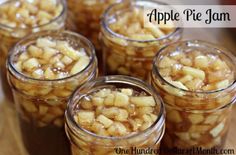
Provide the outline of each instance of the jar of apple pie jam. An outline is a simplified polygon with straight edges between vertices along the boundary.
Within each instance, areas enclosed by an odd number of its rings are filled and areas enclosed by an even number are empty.
[[[152,78],[152,84],[160,94],[164,101],[167,113],[166,126],[166,132],[163,139],[163,149],[179,148],[183,149],[200,147],[204,149],[216,148],[217,149],[222,149],[225,143],[228,129],[230,124],[230,117],[233,103],[235,102],[236,94],[236,84],[235,80],[236,66],[236,62],[235,57],[224,49],[210,43],[194,40],[175,43],[163,48],[156,56],[153,63]]]
[[[0,3],[0,51],[1,55],[0,60],[1,73],[2,79],[2,83],[4,90],[4,95],[7,96],[7,99],[12,100],[12,94],[6,80],[6,68],[5,66],[6,62],[6,58],[9,51],[14,45],[15,43],[27,35],[33,33],[46,30],[59,30],[64,29],[67,11],[66,4],[65,0],[7,0]]]
[[[127,3],[131,0],[68,0],[68,4],[69,12],[71,12],[71,13],[69,18],[73,19],[74,22],[77,28],[77,31],[82,34],[88,38],[92,41],[98,51],[101,48],[98,40],[98,36],[100,29],[100,18],[104,11],[111,5],[115,3]]]
[[[157,7],[164,4],[155,1],[145,0],[133,0],[130,5],[116,4],[113,5],[107,9],[102,18],[102,26],[100,36],[101,41],[102,45],[103,61],[104,65],[104,72],[109,75],[115,75],[119,74],[132,76],[137,77],[143,80],[147,80],[150,74],[152,67],[152,61],[157,51],[164,46],[173,42],[177,41],[181,39],[182,33],[182,29],[178,28],[171,22],[167,22],[167,25],[153,23],[145,24],[144,20],[144,16],[145,8],[149,6],[153,7]]]
[[[69,14],[68,19],[69,17],[71,22],[72,20],[76,31],[91,40],[94,45],[96,49],[96,55],[98,59],[99,69],[100,75],[104,74],[102,62],[102,57],[101,44],[98,38],[99,38],[99,34],[101,26],[100,25],[101,16],[106,9],[111,5],[117,3],[121,3],[127,5],[130,3],[130,0],[68,0],[68,6],[69,10],[68,12]]]
[[[102,77],[87,83],[75,91],[68,104],[66,115],[66,123],[65,127],[67,135],[71,143],[72,155],[111,155],[120,154],[125,151],[125,154],[142,154],[141,151],[149,150],[149,154],[159,155],[159,151],[160,142],[164,133],[165,127],[164,122],[165,118],[164,117],[165,113],[162,101],[152,87],[137,79],[129,77],[116,75],[117,76],[112,76]]]
[[[69,155],[70,153],[69,144],[64,131],[64,113],[67,102],[71,94],[76,88],[97,77],[97,62],[93,45],[87,39],[80,35],[69,31],[43,31],[45,32],[36,33],[29,36],[17,43],[11,51],[7,61],[8,75],[8,80],[11,86],[13,93],[19,120],[24,143],[30,155]]]

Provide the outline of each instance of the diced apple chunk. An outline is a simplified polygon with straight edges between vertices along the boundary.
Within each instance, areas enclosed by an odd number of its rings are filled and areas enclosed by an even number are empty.
[[[115,116],[115,120],[118,121],[122,122],[127,121],[127,120],[129,116],[128,112],[127,111],[123,109],[119,109],[119,111],[118,115]]]
[[[110,135],[117,136],[122,136],[127,134],[127,130],[125,126],[121,123],[117,122],[113,123],[108,129],[108,133],[109,131]]]
[[[194,139],[199,139],[201,136],[201,134],[199,133],[190,133],[191,137]]]
[[[43,50],[37,47],[38,46],[30,45],[28,48],[28,50],[31,56],[34,57],[40,57],[43,51],[41,51]]]
[[[103,115],[99,115],[97,118],[97,121],[104,125],[105,128],[107,128],[113,124],[113,121],[112,120],[108,118]]]
[[[42,57],[48,61],[50,60],[50,58],[58,53],[58,51],[54,49],[49,47],[44,47],[46,48],[42,48],[44,49],[43,54],[43,56]]]
[[[183,83],[185,83],[192,80],[194,78],[190,75],[185,75],[185,76],[178,80],[179,81]]]
[[[22,105],[26,111],[32,113],[37,112],[37,108],[35,104],[27,101],[26,101],[22,103]]]
[[[39,79],[43,77],[44,75],[44,71],[41,69],[37,69],[33,71],[32,74],[33,78]]]
[[[65,55],[74,60],[78,60],[80,57],[80,56],[79,52],[72,48],[67,42],[63,41],[58,41],[57,44],[56,48]]]
[[[178,111],[174,110],[173,110],[167,113],[167,120],[168,120],[175,123],[181,123],[183,121],[181,117],[181,116]]]
[[[110,94],[111,94],[111,90],[109,89],[101,89],[103,90],[99,90],[96,94],[95,92],[94,96],[101,97],[105,97]]]
[[[89,57],[85,56],[83,57],[81,57],[75,64],[72,68],[70,72],[73,76],[74,74],[78,73],[84,69],[88,66],[90,60]]]
[[[159,64],[159,67],[162,68],[167,68],[173,66],[175,63],[175,61],[166,56],[162,58]]]
[[[50,40],[51,39],[44,38],[40,38],[38,39],[37,40],[36,45],[39,47],[55,47],[56,45],[56,43],[55,42]]]
[[[230,84],[228,79],[218,82],[215,84],[217,89],[222,89],[228,87],[229,85]]]
[[[43,105],[40,105],[39,108],[39,114],[41,115],[45,115],[47,113],[48,109],[48,107]]]
[[[81,124],[82,125],[90,125],[94,122],[95,118],[95,113],[91,111],[79,111],[75,117],[75,120]]]
[[[149,106],[145,107],[142,107],[138,108],[138,113],[139,115],[150,114],[154,111],[154,108]]]
[[[104,103],[104,99],[100,97],[93,97],[92,100],[93,104],[97,106],[102,106]]]
[[[92,102],[85,99],[81,102],[81,107],[87,110],[91,110],[93,107],[93,106]]]
[[[190,114],[188,117],[191,123],[194,124],[198,124],[202,122],[203,120],[204,122],[204,116],[201,114]]]
[[[38,68],[40,65],[37,59],[35,58],[31,58],[29,59],[23,63],[22,67],[25,69],[30,71],[31,70],[35,68]]]
[[[104,100],[104,105],[109,106],[113,106],[114,104],[115,95],[114,94],[110,94],[106,96]]]
[[[204,124],[213,124],[217,121],[218,117],[217,115],[208,115],[210,116],[206,117],[206,120],[205,118]]]
[[[128,95],[118,92],[115,94],[115,96],[114,105],[118,107],[127,107],[129,103],[129,99]]]
[[[44,74],[45,78],[48,79],[54,79],[55,78],[55,74],[54,73],[49,66],[45,71]]]
[[[222,122],[219,124],[214,128],[210,131],[210,133],[214,138],[218,136],[219,135],[222,130],[223,132],[224,127],[224,123]]]
[[[182,83],[178,81],[173,81],[169,78],[164,78],[165,80],[174,86],[178,88],[185,89],[183,90],[188,90],[188,88]]]
[[[96,121],[92,124],[91,130],[92,128],[92,132],[93,131],[97,133],[105,127],[100,123]]]
[[[204,85],[203,80],[196,78],[192,80],[185,83],[185,86],[190,90],[200,90],[203,85]]]
[[[204,68],[208,67],[208,62],[209,64],[208,59],[206,56],[200,55],[201,56],[197,56],[194,60],[195,66],[198,68]]]
[[[110,107],[112,108],[107,108],[102,110],[102,114],[107,117],[111,119],[112,118],[114,118],[119,115],[120,111],[120,109],[116,107]]]
[[[188,141],[191,139],[189,133],[185,132],[176,132],[175,135],[177,135],[181,140]]]
[[[155,106],[156,104],[154,98],[151,96],[140,96],[138,97],[132,97],[130,98],[130,102],[134,104],[139,107],[151,106]]]
[[[215,70],[219,70],[228,69],[229,68],[227,64],[225,64],[227,63],[219,59],[218,59],[215,61],[214,62],[212,65],[212,66]]]
[[[73,61],[70,57],[66,56],[64,56],[61,60],[64,64],[68,65],[72,63]]]
[[[133,94],[133,90],[131,89],[121,89],[121,93],[123,93],[129,96],[131,96]]]
[[[211,127],[212,126],[206,125],[192,125],[189,130],[189,132],[194,133],[206,133]]]
[[[199,69],[198,69],[191,67],[184,66],[182,69],[184,74],[193,76],[194,77],[199,78],[203,80],[205,79],[205,72]]]
[[[165,36],[165,35],[158,27],[151,23],[148,23],[147,27],[149,31],[151,31],[153,35],[157,38],[159,38]]]

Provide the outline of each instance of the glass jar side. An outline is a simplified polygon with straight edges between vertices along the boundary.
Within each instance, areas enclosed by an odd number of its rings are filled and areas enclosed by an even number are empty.
[[[133,148],[142,149],[140,148],[146,149],[149,147],[157,151],[161,151],[159,149],[160,142],[164,133],[165,128],[164,121],[164,116],[165,114],[163,106],[159,98],[153,90],[141,81],[136,79],[124,76],[108,76],[106,77],[101,77],[94,81],[88,83],[83,86],[74,93],[69,102],[66,113],[66,131],[67,135],[71,142],[71,146],[73,155],[77,155],[80,153],[92,155],[95,154],[97,155],[109,153],[115,153],[116,149],[122,148],[125,150],[132,151],[129,149]],[[78,102],[79,102],[84,95],[89,94],[100,89],[104,89],[105,88],[131,88],[144,91],[151,94],[155,99],[159,105],[160,110],[157,119],[153,125],[147,129],[140,133],[133,135],[129,135],[122,137],[112,137],[100,136],[87,131],[77,125],[73,118],[73,114]],[[129,154],[133,154],[130,151]]]
[[[20,123],[22,134],[26,148],[31,154],[61,154],[65,155],[70,153],[68,141],[67,140],[63,129],[64,123],[64,111],[69,97],[75,89],[88,81],[96,78],[98,73],[97,66],[97,62],[93,45],[84,37],[74,33],[66,31],[43,31],[45,32],[36,33],[29,36],[17,43],[10,53],[8,60],[8,80],[12,89]],[[27,47],[35,43],[36,39],[41,37],[49,37],[63,41],[69,41],[74,48],[84,47],[84,48],[90,59],[89,65],[82,71],[74,75],[65,78],[52,80],[44,80],[32,78],[25,75],[18,71],[13,64],[14,58],[20,53],[25,52]],[[46,140],[48,143],[44,144]],[[60,146],[60,148],[54,148]]]
[[[121,4],[116,4],[109,7],[103,15],[101,23],[102,27],[101,26],[100,38],[102,45],[103,56],[104,70],[108,75],[120,74],[124,75],[128,75],[140,78],[140,79],[147,80],[151,71],[152,65],[152,60],[155,55],[160,49],[166,45],[177,41],[181,39],[182,33],[182,29],[177,28],[171,33],[165,36],[160,38],[140,40],[136,39],[132,39],[124,36],[113,31],[110,27],[111,22],[115,22],[121,13],[126,12],[134,12],[134,8],[135,9],[151,4],[156,5],[162,4],[162,3],[150,1],[150,2],[139,0],[133,2],[129,5]]]
[[[219,55],[223,58],[233,71],[234,77],[235,80],[235,58],[229,53],[212,44],[200,41],[186,41],[174,44],[161,50],[159,54],[155,58],[153,62],[152,81],[151,79],[152,84],[160,94],[166,106],[167,115],[166,124],[166,133],[163,142],[163,147],[168,149],[176,147],[182,149],[198,147],[222,149],[225,143],[230,122],[230,117],[232,110],[232,106],[235,101],[236,96],[235,81],[226,88],[224,89],[214,91],[196,92],[181,89],[171,84],[164,79],[160,73],[157,63],[167,54],[176,50],[181,51],[187,51],[192,48],[197,50],[201,50],[207,53],[211,53]]]

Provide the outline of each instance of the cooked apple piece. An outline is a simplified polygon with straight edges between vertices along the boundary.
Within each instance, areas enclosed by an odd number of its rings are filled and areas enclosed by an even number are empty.
[[[127,89],[121,89],[121,93],[125,94],[129,96],[132,96],[133,92],[133,90],[131,89],[125,88]]]
[[[117,122],[115,122],[108,128],[108,132],[110,135],[117,136],[123,136],[127,134],[127,130],[125,126],[121,123]]]
[[[104,103],[104,99],[100,97],[92,97],[92,101],[94,105],[98,106],[102,106]]]
[[[118,107],[127,107],[129,103],[129,99],[128,95],[118,92],[116,92],[115,95],[114,105]]]
[[[175,132],[176,137],[177,136],[182,140],[187,141],[191,140],[190,135],[189,133],[185,132]]]
[[[221,132],[222,130],[223,132],[224,126],[224,122],[222,122],[219,124],[214,128],[210,131],[210,133],[213,137],[217,137]]]
[[[195,57],[194,61],[195,67],[199,68],[202,69],[200,68],[204,68],[208,67],[209,61],[208,63],[208,58],[205,56],[201,55],[196,57]]]
[[[182,69],[184,74],[193,76],[194,77],[199,78],[203,80],[205,79],[205,72],[199,69],[198,69],[191,67],[184,66]]]
[[[107,128],[113,124],[113,121],[112,120],[108,118],[103,115],[99,115],[97,118],[97,121],[104,125],[105,128]]]
[[[72,75],[78,73],[84,69],[88,66],[90,60],[88,56],[83,56],[85,57],[81,57],[75,64],[72,68],[70,72]]]
[[[114,104],[115,95],[113,94],[109,94],[105,97],[104,101],[104,105],[109,106],[113,106]]]
[[[140,107],[155,106],[156,104],[154,98],[151,96],[141,96],[137,97],[130,97],[130,102],[134,104],[139,107]]]
[[[190,114],[188,117],[191,123],[194,124],[198,124],[204,121],[204,116],[201,114]]]
[[[111,108],[106,108],[102,110],[102,114],[107,117],[111,119],[116,117],[116,116],[120,115],[120,109],[116,107],[109,107]]]
[[[166,56],[164,56],[161,60],[159,64],[159,67],[162,68],[167,68],[173,66],[176,62],[168,57]]]
[[[129,114],[126,110],[122,109],[119,109],[119,111],[118,115],[115,116],[115,120],[118,121],[122,122],[127,121],[128,121]]]
[[[216,83],[215,85],[217,89],[220,89],[227,88],[229,85],[230,84],[228,79],[221,81]]]
[[[82,125],[87,126],[91,125],[94,121],[95,119],[95,113],[92,111],[79,111],[75,117],[76,122],[77,122]]]
[[[167,113],[167,120],[168,120],[175,123],[179,123],[183,121],[181,117],[181,116],[178,111],[174,110],[173,110]]]

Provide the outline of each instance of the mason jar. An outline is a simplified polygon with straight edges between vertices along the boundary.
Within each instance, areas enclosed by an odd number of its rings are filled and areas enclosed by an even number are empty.
[[[70,153],[69,144],[64,131],[64,111],[69,97],[76,88],[96,78],[98,73],[97,64],[94,48],[90,41],[78,34],[67,31],[43,31],[45,32],[36,33],[29,36],[17,43],[11,51],[7,61],[8,76],[8,80],[12,90],[20,124],[21,131],[24,143],[26,148],[31,155],[50,155],[54,154],[61,155],[69,155]]]
[[[106,8],[115,3],[128,2],[129,0],[123,1],[125,0],[95,0],[91,1],[83,0],[68,0],[68,7],[72,14],[71,15],[74,22],[77,28],[77,31],[87,37],[92,41],[96,48],[97,49],[101,49],[100,44],[98,40],[98,36],[100,29],[100,16],[102,15]]]
[[[155,1],[133,0],[130,5],[116,4],[109,7],[104,14],[101,22],[102,26],[100,35],[100,39],[102,44],[102,48],[104,68],[104,72],[109,75],[114,75],[119,74],[132,76],[137,77],[143,80],[147,80],[150,74],[152,66],[152,61],[155,55],[159,49],[166,45],[179,40],[182,34],[182,29],[175,27],[174,23],[169,23],[168,27],[158,25],[154,25],[145,27],[145,24],[143,20],[145,11],[145,7],[151,6],[153,7],[157,7],[165,4]]]
[[[111,5],[115,3],[123,3],[128,4],[130,0],[95,0],[91,1],[85,0],[68,0],[69,14],[69,18],[73,21],[75,26],[75,30],[79,33],[87,37],[94,44],[96,49],[96,53],[99,63],[99,70],[101,75],[104,74],[102,66],[102,56],[101,45],[98,38],[100,30],[100,22],[101,16],[105,10],[106,9]]]
[[[235,100],[236,94],[235,74],[236,68],[235,57],[225,49],[209,43],[201,41],[194,40],[192,41],[185,41],[172,44],[162,49],[156,56],[153,62],[152,79],[151,83],[160,94],[164,101],[167,113],[166,126],[166,132],[163,139],[163,148],[164,150],[176,148],[183,149],[195,148],[204,149],[212,149],[210,148],[220,149],[224,148],[225,143],[230,123],[230,116],[232,112],[232,106]]]
[[[2,83],[5,95],[12,102],[12,93],[7,83],[6,76],[6,69],[5,65],[6,63],[6,59],[8,52],[14,45],[18,41],[27,35],[33,33],[45,30],[60,30],[64,29],[67,9],[65,0],[41,0],[24,1],[22,0],[10,0],[0,3],[0,15],[1,13],[0,22],[0,42],[1,40],[0,51],[1,55],[0,60]]]
[[[115,76],[110,76],[102,77],[87,83],[75,91],[70,100],[66,112],[66,121],[65,129],[71,144],[72,154],[75,155],[87,155],[122,154],[122,152],[126,154],[141,154],[141,152],[149,150],[149,154],[159,154],[160,150],[159,151],[160,142],[164,133],[165,127],[164,123],[165,119],[165,114],[163,104],[156,91],[151,87],[142,81],[135,78],[117,75]]]

